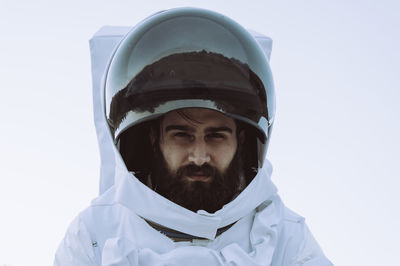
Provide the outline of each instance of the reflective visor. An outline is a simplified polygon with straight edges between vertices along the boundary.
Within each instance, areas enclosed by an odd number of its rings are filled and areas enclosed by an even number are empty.
[[[136,114],[145,113],[147,118],[149,113],[154,115],[160,114],[183,107],[177,103],[181,100],[205,100],[196,102],[197,107],[203,107],[217,110],[242,120],[246,118],[257,124],[261,117],[268,118],[267,100],[263,84],[256,74],[245,64],[235,59],[211,52],[201,51],[169,55],[147,66],[130,81],[127,86],[114,95],[111,102],[109,118],[109,124],[117,130],[130,111]],[[120,132],[116,132],[118,136]]]

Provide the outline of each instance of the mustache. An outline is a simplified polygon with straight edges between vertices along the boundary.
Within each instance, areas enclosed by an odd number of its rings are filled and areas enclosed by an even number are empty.
[[[192,164],[187,165],[179,168],[177,172],[176,176],[180,178],[184,176],[188,176],[201,175],[214,177],[218,172],[218,170],[214,167],[206,163],[200,166]]]

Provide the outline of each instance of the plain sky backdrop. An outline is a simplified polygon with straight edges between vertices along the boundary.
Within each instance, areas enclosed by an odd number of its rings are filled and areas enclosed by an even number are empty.
[[[399,265],[400,215],[400,106],[400,1],[375,0],[241,1],[183,1],[73,0],[56,1],[0,0],[0,79],[1,83],[0,124],[0,266],[51,265],[55,251],[70,222],[98,193],[99,171],[99,156],[92,115],[92,101],[90,59],[88,40],[103,25],[132,26],[149,15],[160,10],[181,6],[201,7],[220,12],[234,19],[245,27],[270,36],[274,40],[271,61],[275,81],[277,98],[277,113],[268,156],[274,167],[273,178],[286,205],[306,218],[311,230],[326,254],[335,265],[354,266]]]

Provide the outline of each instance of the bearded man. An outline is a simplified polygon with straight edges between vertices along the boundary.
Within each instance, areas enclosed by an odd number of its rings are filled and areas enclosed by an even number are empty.
[[[117,46],[105,68],[101,89],[105,95],[100,97],[102,115],[97,116],[103,123],[97,127],[105,167],[113,171],[102,171],[103,177],[111,179],[91,205],[74,220],[56,254],[55,265],[302,265],[309,266],[332,265],[326,258],[306,226],[303,218],[292,212],[283,205],[271,180],[271,165],[265,157],[271,134],[275,113],[274,89],[268,59],[258,42],[249,32],[232,20],[218,13],[194,8],[179,8],[158,13],[144,20],[126,34]]]

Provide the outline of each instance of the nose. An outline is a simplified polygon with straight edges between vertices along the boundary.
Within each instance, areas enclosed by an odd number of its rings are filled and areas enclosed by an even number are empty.
[[[207,145],[204,140],[197,140],[192,144],[191,151],[190,151],[188,159],[190,163],[194,163],[196,165],[200,166],[206,163],[210,162],[210,156],[207,149]]]

